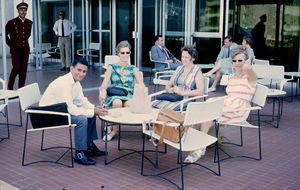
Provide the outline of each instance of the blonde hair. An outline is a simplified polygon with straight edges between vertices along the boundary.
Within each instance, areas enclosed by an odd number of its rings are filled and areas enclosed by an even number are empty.
[[[239,54],[243,54],[246,61],[248,58],[247,48],[241,45],[240,45],[238,46],[232,50],[232,59],[238,55]]]
[[[121,48],[125,48],[128,47],[129,49],[130,50],[131,50],[131,46],[129,42],[125,40],[120,42],[119,42],[116,48],[116,54],[119,55]]]

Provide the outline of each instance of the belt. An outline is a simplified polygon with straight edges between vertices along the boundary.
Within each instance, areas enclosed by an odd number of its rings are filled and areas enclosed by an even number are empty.
[[[62,37],[62,38],[66,37],[70,37],[68,36],[59,36],[57,37]]]

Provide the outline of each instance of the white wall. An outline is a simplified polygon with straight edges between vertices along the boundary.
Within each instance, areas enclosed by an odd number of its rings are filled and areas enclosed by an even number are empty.
[[[12,19],[13,17],[14,19],[14,12],[11,10],[15,10],[17,11],[15,7],[14,8],[14,3],[13,1],[1,0],[0,1],[4,1],[5,6],[3,9],[1,6],[0,13],[1,13],[0,16],[0,31],[1,35],[0,46],[0,55],[2,58],[2,40],[3,36],[5,39],[5,34],[3,34],[1,33],[2,29],[3,26],[4,28],[8,20]],[[5,23],[2,23],[2,17],[1,19],[2,11],[4,11]],[[10,56],[9,49],[9,48],[6,44],[6,51],[8,56]]]

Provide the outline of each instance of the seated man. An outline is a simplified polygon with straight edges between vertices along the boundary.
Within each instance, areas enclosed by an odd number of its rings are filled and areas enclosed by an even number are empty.
[[[164,71],[167,66],[168,65],[160,62],[168,62],[170,65],[170,69],[174,70],[179,66],[183,64],[177,59],[174,56],[164,45],[164,41],[163,40],[162,35],[156,35],[155,38],[155,44],[151,49],[151,56],[152,60],[157,61],[159,62],[155,62],[155,69],[158,71]]]
[[[105,154],[104,152],[99,150],[92,141],[98,139],[97,135],[96,126],[96,119],[95,115],[106,115],[109,111],[101,106],[95,106],[88,101],[86,97],[84,97],[82,89],[80,82],[86,75],[88,67],[88,63],[85,59],[81,58],[74,61],[70,68],[70,72],[64,75],[59,77],[51,83],[49,85],[41,99],[40,106],[44,106],[59,103],[66,102],[68,107],[68,111],[71,115],[71,123],[77,125],[75,128],[75,145],[76,149],[75,156],[74,160],[79,163],[85,165],[94,165],[96,162],[87,156],[101,156]]]
[[[221,49],[219,53],[217,58],[216,63],[213,69],[203,75],[207,76],[211,76],[214,73],[216,73],[213,84],[212,85],[209,89],[209,92],[215,91],[216,90],[216,86],[219,81],[221,77],[221,73],[226,73],[227,71],[228,66],[232,65],[231,64],[231,50],[238,46],[237,45],[236,43],[232,41],[232,37],[229,35],[224,38],[224,44]]]

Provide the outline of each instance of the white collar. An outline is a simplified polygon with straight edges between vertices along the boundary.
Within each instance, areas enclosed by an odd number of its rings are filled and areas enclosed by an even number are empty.
[[[23,23],[24,21],[25,23],[25,19],[27,18],[21,19],[23,18],[19,17]]]

